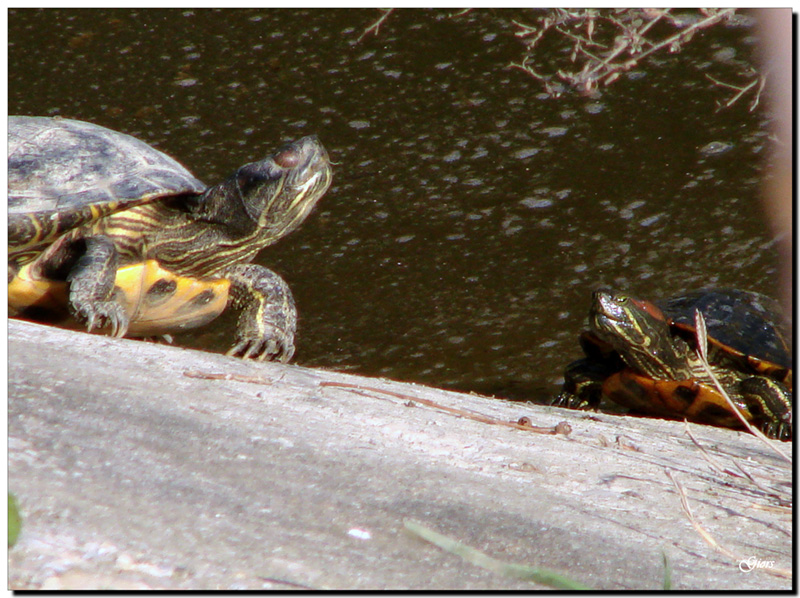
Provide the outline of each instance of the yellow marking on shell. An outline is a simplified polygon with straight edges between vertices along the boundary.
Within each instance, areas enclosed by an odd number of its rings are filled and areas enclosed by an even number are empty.
[[[68,288],[66,282],[56,282],[38,279],[31,275],[31,265],[29,264],[21,268],[8,285],[8,303],[9,315],[14,317],[26,309],[33,307],[56,313],[62,312],[66,318],[66,308],[68,296]]]

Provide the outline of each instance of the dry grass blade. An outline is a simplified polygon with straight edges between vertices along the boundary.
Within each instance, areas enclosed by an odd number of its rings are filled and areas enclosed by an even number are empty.
[[[689,505],[687,494],[670,469],[665,469],[667,475],[670,479],[675,487],[680,499],[681,505],[690,523],[705,542],[709,544],[713,549],[727,557],[741,564],[749,560],[737,555],[719,544],[716,540],[697,520],[694,516]],[[792,571],[787,569],[774,568],[765,568],[760,570],[771,575],[778,577],[792,579]]]
[[[736,459],[733,459],[734,465],[742,472],[743,476],[753,484],[757,488],[766,494],[774,497],[781,501],[787,500],[787,496],[781,496],[781,491],[766,487],[755,479],[750,473],[746,471]],[[792,497],[788,495],[788,500],[791,501]]]
[[[685,431],[694,444],[701,452],[704,458],[711,466],[714,469],[719,473],[724,475],[730,472],[721,465],[716,462],[690,431],[688,420],[684,420],[685,427]]]
[[[730,551],[721,546],[711,534],[701,526],[694,516],[688,503],[688,498],[684,489],[677,480],[670,469],[666,469],[666,472],[676,489],[678,493],[682,507],[689,521],[701,537],[713,548],[719,552],[735,560],[737,556]]]
[[[789,463],[793,463],[791,457],[784,452],[776,443],[774,443],[759,430],[751,425],[737,405],[733,401],[716,376],[710,366],[707,359],[707,338],[705,320],[702,314],[699,310],[695,310],[695,323],[697,331],[697,337],[698,345],[697,352],[701,363],[706,373],[713,382],[719,392],[747,430],[760,440],[773,451],[778,454]]]
[[[706,362],[708,361],[708,342],[707,329],[703,315],[698,309],[695,309],[694,319],[697,341],[697,350],[702,360]]]
[[[691,432],[688,421],[684,420],[686,433],[692,441],[695,446],[701,451],[703,457],[715,471],[723,475],[747,480],[766,495],[776,498],[782,503],[786,500],[785,494],[775,489],[766,487],[760,483],[748,472],[742,467],[738,460],[732,458],[733,464],[741,473],[738,473],[719,463],[715,460],[695,437]]]
[[[793,514],[793,510],[792,506],[783,506],[767,505],[763,505],[756,503],[751,503],[750,508],[766,512],[778,513],[780,514],[792,516]]]

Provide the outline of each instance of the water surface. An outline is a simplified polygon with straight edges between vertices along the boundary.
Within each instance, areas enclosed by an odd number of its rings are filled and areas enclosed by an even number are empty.
[[[334,185],[301,229],[262,253],[260,261],[283,275],[294,292],[300,313],[296,363],[545,402],[557,391],[564,365],[580,355],[577,343],[594,287],[611,285],[645,297],[661,297],[700,287],[720,285],[750,289],[773,295],[778,256],[759,212],[758,184],[767,131],[760,111],[749,112],[746,101],[717,112],[715,103],[728,98],[703,75],[723,76],[728,65],[751,54],[754,34],[745,26],[720,27],[703,34],[681,53],[662,57],[619,81],[597,98],[568,93],[556,100],[545,96],[536,80],[506,65],[520,60],[522,49],[511,20],[532,21],[526,10],[476,10],[454,18],[455,11],[399,10],[387,19],[377,34],[358,38],[380,13],[374,10],[152,10],[47,10],[9,11],[9,111],[15,114],[59,115],[87,120],[138,136],[179,159],[209,184],[292,139],[316,132],[336,163]],[[229,316],[176,342],[220,352],[229,346],[234,319]]]

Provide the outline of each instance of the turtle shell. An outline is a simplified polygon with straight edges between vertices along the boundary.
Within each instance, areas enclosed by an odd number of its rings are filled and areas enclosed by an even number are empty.
[[[8,120],[8,183],[9,251],[12,255],[21,250],[46,245],[63,232],[119,210],[173,196],[202,193],[207,187],[177,161],[136,138],[90,123],[62,118],[11,116]]]
[[[792,361],[791,340],[788,336],[789,327],[784,325],[779,304],[771,298],[754,292],[735,289],[715,289],[695,291],[656,303],[668,319],[672,330],[693,346],[696,344],[695,309],[703,314],[710,343],[730,361],[726,366],[737,368],[745,372],[766,375],[782,381],[792,387]]]

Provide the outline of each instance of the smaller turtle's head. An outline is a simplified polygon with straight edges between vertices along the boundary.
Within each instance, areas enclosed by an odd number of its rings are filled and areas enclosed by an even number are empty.
[[[591,329],[600,339],[610,344],[620,355],[630,368],[658,379],[681,379],[687,376],[687,363],[684,347],[673,338],[667,320],[659,308],[652,303],[606,290],[599,290],[594,293],[589,319]]]
[[[316,203],[329,188],[332,178],[331,164],[326,151],[316,136],[309,136],[285,145],[263,160],[244,165],[226,180],[206,193],[205,205],[200,209],[219,223],[229,225],[231,230],[241,231],[244,242],[262,247],[272,243],[297,228],[311,211]]]

